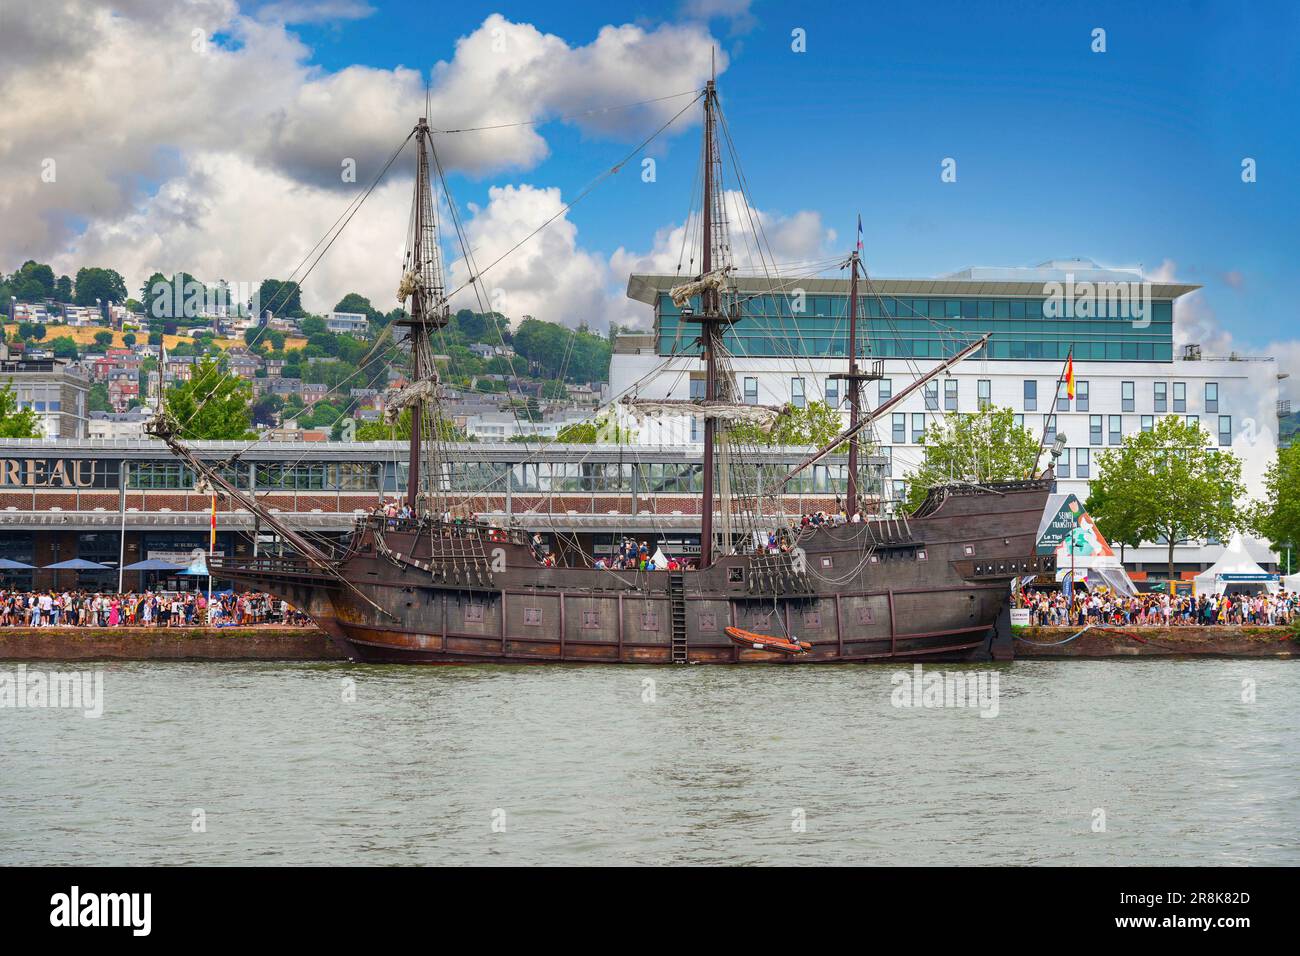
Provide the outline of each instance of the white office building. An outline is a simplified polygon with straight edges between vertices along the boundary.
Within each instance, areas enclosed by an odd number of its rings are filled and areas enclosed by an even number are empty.
[[[887,464],[883,494],[901,498],[907,475],[923,458],[920,440],[926,428],[946,413],[975,411],[984,404],[1013,408],[1021,422],[1050,446],[1059,433],[1067,437],[1058,467],[1059,489],[1086,500],[1098,453],[1171,413],[1201,424],[1211,445],[1229,448],[1241,458],[1249,495],[1262,494],[1264,473],[1276,453],[1279,372],[1273,358],[1203,355],[1197,346],[1174,347],[1174,303],[1198,286],[1145,282],[1134,273],[1105,270],[1086,260],[1067,260],[1031,268],[966,270],[936,279],[885,279],[859,285],[859,364],[883,363],[883,379],[863,385],[864,404],[874,409],[913,380],[984,333],[993,333],[987,346],[887,412],[873,427]],[[844,385],[830,376],[846,371],[848,281],[819,279],[774,285],[768,278],[738,278],[742,317],[723,337],[743,402],[802,405],[819,400],[843,409]],[[610,372],[611,395],[677,399],[703,396],[704,374],[697,342],[698,326],[683,321],[667,292],[681,280],[671,276],[634,275],[629,282],[629,296],[654,307],[653,332],[620,336],[615,343]],[[701,424],[686,416],[630,424],[638,443],[662,445],[701,440]],[[1177,571],[1208,568],[1223,550],[1218,542],[1188,541],[1175,546]],[[1167,546],[1154,543],[1124,553],[1129,569],[1165,576]],[[1070,347],[1074,347],[1075,399],[1054,395]],[[827,488],[843,489],[843,466],[822,466]],[[1258,547],[1257,559],[1277,561]]]

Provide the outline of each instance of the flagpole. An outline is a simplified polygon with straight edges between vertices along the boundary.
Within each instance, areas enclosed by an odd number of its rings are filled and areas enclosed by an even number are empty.
[[[1061,383],[1065,381],[1072,368],[1073,342],[1069,350],[1052,394],[1049,414],[1044,416],[1044,421],[1041,433],[1038,455],[1033,468],[1037,469],[1037,463],[1045,450],[1047,423],[1049,419],[1055,419],[1057,412],[1057,401],[1059,397]]]

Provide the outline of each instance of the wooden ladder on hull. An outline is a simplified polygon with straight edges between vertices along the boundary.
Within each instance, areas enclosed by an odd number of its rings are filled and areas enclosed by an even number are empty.
[[[688,657],[684,592],[684,579],[681,571],[670,571],[669,576],[669,593],[671,604],[671,651],[673,663],[688,663]]]

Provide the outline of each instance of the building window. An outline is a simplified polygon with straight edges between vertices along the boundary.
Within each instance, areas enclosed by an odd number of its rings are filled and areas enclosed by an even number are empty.
[[[1199,416],[1194,414],[1190,414],[1186,416],[1186,421],[1187,425],[1199,427]]]
[[[690,433],[691,431],[690,439],[693,443],[702,441],[699,418],[692,415],[690,419],[691,424]]]
[[[923,440],[925,428],[925,417],[924,413],[912,413],[911,438],[913,444],[920,444]]]
[[[529,626],[540,626],[542,622],[542,610],[539,608],[525,607],[523,610],[523,624]]]
[[[938,381],[930,381],[925,383],[923,388],[925,405],[926,410],[939,410],[938,387]]]
[[[1060,412],[1068,412],[1070,409],[1070,401],[1068,391],[1068,383],[1064,381],[1059,381],[1057,387],[1056,406],[1056,410]]]
[[[743,381],[743,387],[744,403],[754,405],[758,403],[758,381],[757,377],[745,377]]]
[[[1173,382],[1173,411],[1176,413],[1185,413],[1187,409],[1186,396],[1186,382]]]
[[[796,408],[802,409],[806,407],[805,392],[805,383],[803,378],[800,377],[791,379],[791,404]]]
[[[1090,477],[1090,449],[1086,448],[1078,448],[1076,451],[1076,477],[1080,479],[1086,479]]]
[[[958,380],[952,379],[946,379],[944,383],[944,406],[946,411],[957,411],[958,407]]]
[[[1013,416],[1015,427],[1018,429],[1022,429],[1024,426],[1024,415],[1018,413]]]
[[[1137,410],[1137,404],[1132,382],[1119,382],[1119,410],[1122,412],[1131,412]]]
[[[890,379],[881,379],[878,384],[878,405],[882,405],[892,397],[892,383]]]
[[[840,384],[840,380],[832,378],[828,378],[825,383],[825,389],[824,394],[825,402],[830,408],[835,409],[840,406],[840,397],[839,392]]]
[[[1108,431],[1109,435],[1108,442],[1111,445],[1118,445],[1122,443],[1122,416],[1118,415],[1112,415],[1108,417]]]
[[[1229,448],[1232,444],[1232,420],[1231,416],[1221,415],[1218,418],[1218,441],[1220,446]]]
[[[896,501],[901,501],[905,500],[907,496],[906,485],[906,481],[901,479],[891,481],[892,493],[892,499]]]
[[[1075,410],[1079,412],[1085,412],[1089,410],[1089,382],[1086,380],[1076,381],[1076,391]]]
[[[1036,380],[1025,380],[1023,384],[1023,410],[1027,412],[1036,411],[1037,405],[1037,384]]]
[[[1060,458],[1057,463],[1057,476],[1061,478],[1070,478],[1070,448],[1064,448]]]
[[[1163,413],[1168,411],[1167,398],[1167,383],[1163,382],[1154,382],[1154,404],[1153,408],[1156,413]]]
[[[1090,415],[1089,420],[1089,443],[1092,445],[1099,445],[1103,444],[1103,417],[1100,415]]]
[[[692,375],[689,384],[689,397],[693,400],[700,400],[705,399],[706,393],[707,379],[702,375]]]
[[[1207,414],[1212,413],[1217,413],[1219,409],[1218,396],[1218,383],[1208,381],[1205,385],[1205,411]]]
[[[907,439],[906,434],[906,413],[892,413],[892,439],[893,443],[898,444],[906,443]]]
[[[1142,432],[1149,432],[1153,431],[1154,425],[1154,416],[1150,415],[1143,415],[1141,418],[1141,423],[1140,427]]]
[[[1044,442],[1049,445],[1055,442],[1056,438],[1056,415],[1044,415]]]
[[[991,406],[991,380],[983,379],[977,380],[977,405],[978,409],[983,410]]]

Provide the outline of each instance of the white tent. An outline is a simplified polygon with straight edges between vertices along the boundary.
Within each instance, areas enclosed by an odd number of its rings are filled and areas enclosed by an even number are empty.
[[[1238,585],[1262,585],[1271,593],[1279,590],[1279,575],[1267,573],[1248,553],[1246,541],[1241,533],[1237,532],[1233,536],[1218,561],[1211,567],[1196,576],[1195,585],[1198,594],[1214,593],[1222,594]]]
[[[1300,592],[1300,573],[1296,573],[1282,579],[1282,587],[1289,592]]]

